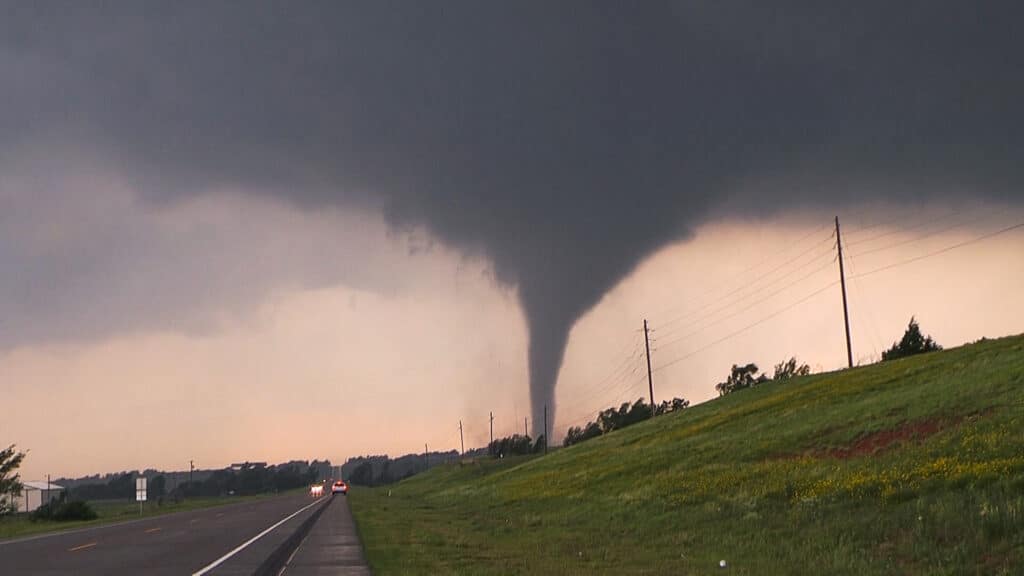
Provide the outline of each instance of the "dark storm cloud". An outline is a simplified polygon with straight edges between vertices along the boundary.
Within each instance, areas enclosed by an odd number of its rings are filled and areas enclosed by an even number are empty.
[[[843,8],[816,2],[715,2],[321,3],[140,2],[47,4],[14,1],[3,9],[0,61],[5,101],[0,112],[0,152],[26,140],[66,139],[91,146],[157,200],[222,184],[287,191],[285,198],[309,207],[351,201],[382,208],[394,225],[423,224],[449,244],[490,257],[500,280],[517,287],[529,322],[531,391],[535,407],[554,402],[552,391],[568,332],[575,320],[644,256],[724,206],[748,210],[858,202],[868,197],[917,202],[961,192],[1020,198],[1024,43],[1014,38],[1023,10],[1011,2],[854,2]]]

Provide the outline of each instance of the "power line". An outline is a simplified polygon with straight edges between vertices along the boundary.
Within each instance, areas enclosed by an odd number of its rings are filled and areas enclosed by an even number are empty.
[[[804,256],[818,248],[822,244],[830,240],[835,233],[823,238],[800,253],[765,273],[753,282],[748,282],[717,298],[660,324],[662,328],[669,326],[726,299],[739,292],[752,289],[759,282],[785,267],[799,260]],[[784,278],[809,264],[831,250],[831,246],[828,251],[823,251],[816,255],[799,267],[785,274],[774,281]],[[751,295],[740,297],[739,301]],[[759,266],[754,266],[751,271]]]
[[[590,397],[590,401],[597,400],[594,404],[606,405],[609,399],[622,397],[622,395],[635,389],[646,380],[646,374],[641,374],[637,373],[635,377],[626,378],[616,383],[618,388],[610,387],[598,394],[595,394]]]
[[[611,372],[600,380],[600,384],[593,388],[583,391],[592,398],[607,398],[608,392],[614,391],[614,395],[618,396],[634,387],[643,380],[631,381],[632,377],[640,372],[641,362],[644,356],[638,344],[631,355],[627,357]],[[626,387],[621,386],[623,382],[627,382]]]
[[[596,416],[592,416],[610,407],[616,407],[608,405],[614,401],[610,398],[616,398],[620,399],[626,397],[626,394],[635,389],[644,382],[646,378],[646,373],[642,377],[634,380],[626,386],[621,388],[612,396],[606,396],[604,400],[596,403],[594,408],[582,411],[584,415],[571,420],[566,423],[569,428],[582,423],[591,421]],[[617,405],[621,405],[620,401]]]
[[[613,385],[622,379],[624,374],[631,373],[629,370],[632,361],[633,363],[632,373],[639,369],[639,362],[643,357],[640,350],[635,350],[632,354],[619,364],[616,369],[598,381],[594,388],[602,388],[611,381]]]
[[[835,246],[834,244],[827,250],[821,252],[814,257],[795,268],[767,283],[760,286],[757,285],[766,277],[757,278],[744,288],[752,291],[737,298],[732,301],[704,314],[698,316],[692,321],[697,322],[713,317],[720,312],[724,311],[762,292],[766,289],[777,284],[818,261],[824,256],[831,253]],[[800,282],[835,261],[834,254],[832,260],[824,263],[819,268],[807,275],[803,276],[797,280],[786,285],[788,287]],[[678,333],[679,329],[675,329],[662,336],[662,338]]]
[[[798,284],[810,278],[831,266],[834,260],[830,260],[801,277],[764,297],[754,301],[744,307],[734,311],[730,314],[715,320],[665,344],[659,346],[658,349],[665,348],[686,340],[695,335],[734,317],[750,309],[759,304],[771,299]]]
[[[874,354],[877,358],[880,349],[884,346],[877,327],[877,322],[871,308],[867,304],[867,298],[863,295],[864,290],[856,279],[858,267],[853,257],[847,254],[845,258],[852,275],[848,277],[851,281],[852,290],[850,295],[852,301],[855,294],[856,296],[856,308],[864,311],[870,331],[864,330],[872,339],[871,342]],[[862,317],[859,323],[863,330],[864,322]]]
[[[857,245],[870,242],[899,233],[904,233],[934,224],[962,214],[956,210],[952,212],[926,219],[908,227],[898,228],[891,229],[867,238],[864,238],[847,243],[847,248]]]
[[[852,278],[861,278],[893,268],[942,254],[961,247],[994,237],[1013,230],[1024,227],[1024,221],[1023,222],[980,236],[928,253],[870,270],[859,274]]]
[[[756,270],[771,263],[772,259],[764,259],[757,263],[739,272],[700,294],[696,299],[704,299],[733,284],[733,282],[744,278]],[[825,229],[827,225],[820,225],[802,236],[778,252],[780,256],[789,252],[814,235]],[[666,315],[679,309],[682,305],[677,305],[661,311],[656,314],[656,316]],[[827,238],[823,238],[817,243],[821,243],[831,238],[831,234]],[[684,316],[693,312],[701,310],[698,308],[683,314]],[[705,306],[716,303],[715,301],[705,303]],[[807,252],[804,252],[793,259],[797,259]]]
[[[954,229],[965,225],[989,218],[998,214],[995,212],[989,212],[977,217],[961,221],[948,226],[927,232],[910,238],[860,252],[856,253],[856,256],[861,257],[870,254],[891,249],[897,247],[916,242]]]
[[[598,379],[594,387],[600,390],[597,394],[613,387],[624,378],[629,377],[638,370],[638,361],[643,358],[641,348],[642,342],[638,341],[634,346],[632,351],[611,370],[602,377]],[[639,335],[634,333],[633,340],[640,340]],[[630,369],[632,362],[632,371]]]
[[[693,351],[659,366],[654,369],[655,372],[659,371],[740,334],[760,324],[785,312],[836,285],[840,282],[834,281],[791,304],[759,320]],[[849,277],[852,281],[861,278],[886,270],[928,258],[971,244],[1000,235],[1013,230],[1024,227],[1024,222],[1008,227],[961,242],[918,256],[854,275]],[[688,335],[662,346],[671,345],[690,336]],[[754,303],[758,303],[767,299],[780,291],[776,291],[775,293]],[[800,282],[796,281],[786,287]],[[749,309],[753,304],[744,309]]]
[[[619,408],[622,404],[631,404],[637,400],[642,399],[642,392],[638,392],[635,398],[632,394],[628,396],[619,396],[620,400],[609,400],[601,404],[596,406],[588,411],[582,412],[580,417],[567,422],[563,425],[567,428],[580,425],[597,420],[598,415],[602,412],[610,408],[615,409]]]
[[[905,218],[901,213],[901,215],[867,226],[859,227],[846,232],[845,235],[847,238],[854,237],[867,231],[880,227],[888,226],[894,223],[904,220]],[[860,243],[860,240],[848,244]],[[867,241],[871,239],[865,239],[862,241]]]
[[[630,370],[621,374],[616,378],[610,381],[599,389],[592,392],[592,396],[598,396],[606,393],[622,383],[622,382],[630,379],[641,371],[640,361],[643,357],[639,357],[637,360],[637,364]]]
[[[693,351],[655,368],[654,371],[656,372],[689,358],[720,343],[732,338],[773,318],[789,310],[840,283],[836,280],[811,293],[797,301],[757,321]]]

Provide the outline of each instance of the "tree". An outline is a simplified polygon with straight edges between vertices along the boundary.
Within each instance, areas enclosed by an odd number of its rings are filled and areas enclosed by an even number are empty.
[[[108,493],[107,498],[126,499],[135,500],[135,481],[134,474],[126,472],[117,476],[107,483]]]
[[[362,485],[367,486],[372,485],[374,480],[373,475],[373,467],[369,459],[360,463],[352,472],[349,477],[349,482],[355,485]]]
[[[775,365],[774,374],[771,380],[784,380],[799,376],[805,376],[810,374],[810,367],[806,364],[798,365],[795,357],[791,357],[788,361]]]
[[[631,404],[627,402],[622,404],[617,409],[613,407],[600,411],[595,422],[590,422],[584,427],[570,427],[563,442],[563,446],[569,446],[651,418],[651,407],[641,398]],[[654,409],[656,414],[662,414],[683,409],[689,406],[689,401],[679,397],[664,401]]]
[[[766,382],[771,379],[765,374],[757,375],[759,369],[757,365],[752,362],[744,366],[733,365],[730,374],[724,382],[718,383],[715,387],[721,396],[743,389],[752,387]]]
[[[532,439],[528,436],[513,434],[513,436],[496,439],[488,445],[488,453],[494,457],[501,457],[512,454],[522,455],[531,453]]]
[[[689,407],[689,401],[682,398],[676,397],[669,401],[663,401],[657,408],[655,413],[659,415],[664,414]]]
[[[163,474],[159,474],[151,479],[148,484],[148,492],[154,497],[158,499],[162,499],[166,492],[166,478]]]
[[[887,361],[923,353],[941,350],[941,346],[934,342],[931,336],[923,336],[919,326],[913,315],[902,338],[898,343],[894,343],[890,349],[882,352],[882,361]]]
[[[14,512],[15,508],[14,497],[21,495],[22,485],[17,470],[25,457],[25,453],[16,451],[13,444],[0,452],[0,516]]]
[[[595,422],[590,422],[584,427],[570,427],[567,432],[566,437],[563,442],[563,446],[569,446],[599,436],[603,434],[602,430],[599,424]]]
[[[628,402],[622,403],[618,409],[609,408],[599,413],[597,421],[603,433],[607,433],[633,424],[651,417],[651,407],[645,403],[644,398],[640,398],[632,404]]]

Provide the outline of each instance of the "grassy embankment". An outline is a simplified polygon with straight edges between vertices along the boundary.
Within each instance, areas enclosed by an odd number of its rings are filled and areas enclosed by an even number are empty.
[[[1024,337],[1016,336],[857,369],[766,384],[536,458],[445,465],[387,488],[353,489],[349,497],[371,565],[377,574],[816,574],[1024,574]]]
[[[31,521],[26,513],[7,517],[0,517],[0,540],[5,539],[86,527],[103,524],[205,508],[232,504],[275,496],[274,493],[250,496],[206,497],[184,499],[181,503],[166,502],[160,507],[153,501],[144,502],[141,516],[138,502],[120,500],[90,501],[90,506],[98,513],[98,519],[90,521]]]

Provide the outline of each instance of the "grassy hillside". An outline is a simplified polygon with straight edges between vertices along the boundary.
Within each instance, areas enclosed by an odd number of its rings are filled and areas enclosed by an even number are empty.
[[[372,566],[377,574],[858,574],[1024,574],[1024,337],[1016,336],[857,369],[766,384],[537,458],[499,461],[489,460],[442,467],[388,488],[352,490],[351,503]]]

